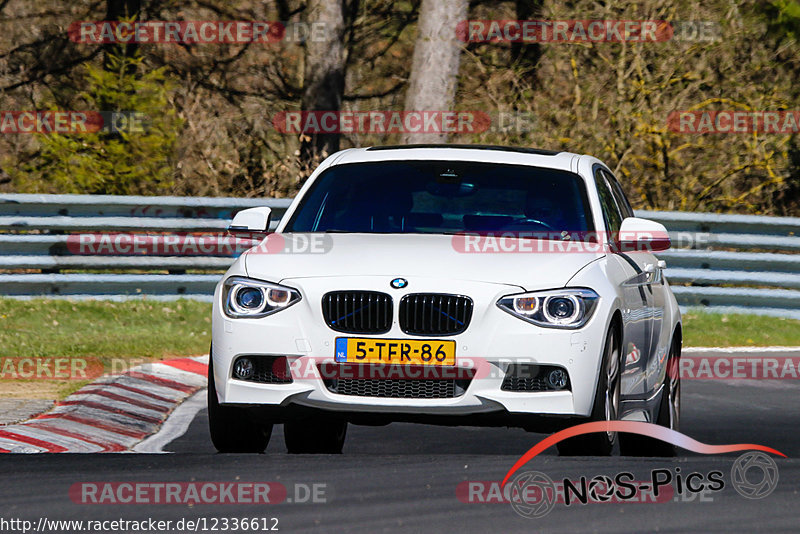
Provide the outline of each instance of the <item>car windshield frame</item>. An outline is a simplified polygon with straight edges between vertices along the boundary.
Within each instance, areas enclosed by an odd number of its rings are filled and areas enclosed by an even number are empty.
[[[443,228],[439,231],[398,231],[354,230],[331,228],[320,230],[308,228],[294,229],[304,208],[330,173],[346,170],[356,171],[360,167],[396,166],[400,164],[422,165],[429,164],[440,168],[457,167],[501,167],[507,170],[516,169],[525,173],[545,173],[562,180],[572,180],[578,197],[575,201],[580,204],[578,212],[582,209],[583,214],[582,221],[584,228],[569,229],[569,234],[581,233],[592,234],[595,230],[595,222],[586,181],[582,176],[575,172],[549,167],[500,162],[476,162],[461,160],[384,160],[365,162],[357,162],[334,165],[326,169],[316,177],[314,181],[299,200],[281,231],[285,233],[297,232],[308,233],[347,233],[374,234],[447,235],[471,233],[499,233],[508,234],[514,232],[520,237],[543,238],[553,238],[561,232],[547,232],[544,228],[534,229],[498,230],[488,229],[475,230],[464,228]],[[327,199],[316,204],[315,228],[320,224],[318,219],[320,207]],[[380,174],[375,173],[376,178],[380,179]],[[475,213],[479,216],[486,215]]]

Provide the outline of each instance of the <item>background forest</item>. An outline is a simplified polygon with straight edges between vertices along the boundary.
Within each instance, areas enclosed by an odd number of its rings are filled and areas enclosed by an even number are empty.
[[[797,134],[686,134],[667,129],[668,114],[684,110],[800,110],[800,4],[796,1],[659,0],[642,2],[605,1],[367,0],[0,0],[0,110],[121,110],[142,112],[150,118],[145,134],[38,135],[0,134],[0,192],[46,192],[116,194],[282,197],[293,195],[322,156],[338,148],[408,142],[398,135],[348,134],[319,137],[279,133],[272,123],[276,113],[300,110],[361,110],[445,109],[519,113],[532,118],[528,128],[453,135],[448,142],[517,145],[594,154],[613,168],[637,208],[797,215],[800,204],[800,144]],[[710,33],[685,33],[659,43],[578,43],[568,44],[466,43],[454,39],[456,22],[466,19],[566,19],[663,20],[713,29]],[[67,30],[74,21],[124,20],[259,20],[288,22],[285,39],[271,44],[181,44],[100,45],[70,41]],[[317,22],[327,29],[323,40],[308,39],[308,27]],[[431,46],[444,33],[449,47]],[[445,54],[447,65],[439,65],[436,54]]]

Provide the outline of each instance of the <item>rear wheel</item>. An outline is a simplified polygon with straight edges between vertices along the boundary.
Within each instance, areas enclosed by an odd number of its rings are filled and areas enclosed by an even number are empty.
[[[658,425],[678,431],[680,427],[680,401],[681,385],[679,369],[680,347],[680,339],[675,337],[670,348],[670,353],[657,417],[655,421]],[[631,456],[644,456],[671,457],[676,455],[675,445],[660,440],[636,434],[624,434],[620,440],[620,450],[622,455]]]
[[[612,325],[606,337],[603,359],[590,421],[611,421],[618,419],[620,399],[620,352],[616,328]],[[617,438],[617,432],[598,432],[566,439],[557,444],[558,453],[562,456],[610,456]]]
[[[245,408],[220,405],[217,396],[213,371],[213,365],[210,359],[208,370],[208,405],[209,427],[212,442],[217,451],[223,453],[262,453],[267,447],[272,431],[273,425],[265,423]]]
[[[346,437],[347,421],[335,418],[321,417],[314,417],[285,422],[284,427],[284,438],[288,452],[294,454],[341,454]]]

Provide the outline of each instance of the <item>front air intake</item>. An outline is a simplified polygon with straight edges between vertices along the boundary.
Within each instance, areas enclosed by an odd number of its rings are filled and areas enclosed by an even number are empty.
[[[411,335],[432,336],[451,335],[458,334],[466,330],[471,320],[473,309],[473,302],[469,297],[447,294],[420,294],[405,295],[400,302],[399,315],[400,325],[403,332]]]
[[[385,293],[370,291],[337,291],[325,294],[322,299],[322,309],[324,318],[329,327],[338,332],[357,334],[379,334],[388,332],[391,328],[392,320],[393,304],[391,296]]]

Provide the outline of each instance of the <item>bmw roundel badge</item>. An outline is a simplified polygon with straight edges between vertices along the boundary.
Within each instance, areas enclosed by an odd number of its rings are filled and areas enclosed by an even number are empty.
[[[408,283],[407,279],[401,278],[396,278],[392,280],[390,284],[393,288],[397,289],[401,289],[407,287]]]

